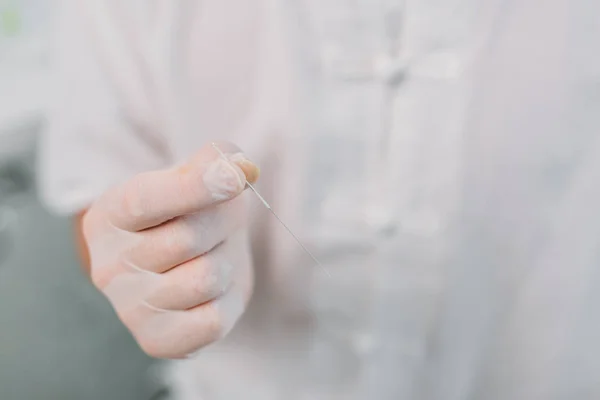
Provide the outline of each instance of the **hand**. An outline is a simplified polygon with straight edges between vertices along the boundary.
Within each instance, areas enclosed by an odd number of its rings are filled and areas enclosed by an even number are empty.
[[[258,177],[258,168],[244,157],[234,145],[221,143],[219,147],[229,160],[223,158],[212,146],[206,146],[189,162],[177,168],[140,174],[124,184],[109,191],[95,202],[83,218],[83,232],[89,251],[92,279],[96,287],[106,295],[122,321],[132,333],[143,350],[152,357],[169,358],[182,358],[226,335],[232,328],[244,310],[252,292],[253,276],[246,225],[247,215],[244,196],[240,196],[248,182],[254,183]]]

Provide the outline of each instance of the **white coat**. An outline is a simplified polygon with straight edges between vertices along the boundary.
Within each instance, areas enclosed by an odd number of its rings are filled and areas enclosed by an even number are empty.
[[[177,397],[186,399],[356,399],[467,400],[600,399],[600,320],[595,313],[600,297],[600,101],[599,5],[589,0],[504,0],[346,1],[338,0],[66,1],[59,20],[59,92],[41,148],[42,194],[53,209],[69,213],[85,207],[106,189],[138,172],[179,163],[208,141],[221,137],[237,143],[264,168],[259,188],[281,216],[333,274],[331,279],[315,267],[280,226],[256,205],[257,287],[253,304],[229,338],[205,350],[196,360],[174,363],[170,369]]]

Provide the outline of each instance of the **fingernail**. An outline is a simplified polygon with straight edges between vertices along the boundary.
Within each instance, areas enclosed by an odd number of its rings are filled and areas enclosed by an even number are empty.
[[[215,200],[225,200],[233,197],[242,191],[245,185],[246,179],[245,174],[242,170],[237,168],[230,162],[220,157],[218,157],[211,163],[203,175],[203,179],[205,186],[211,193]]]
[[[243,153],[239,152],[229,156],[229,159],[238,166],[244,173],[246,181],[253,185],[258,179],[260,174],[260,170],[258,166],[248,159],[246,157]]]

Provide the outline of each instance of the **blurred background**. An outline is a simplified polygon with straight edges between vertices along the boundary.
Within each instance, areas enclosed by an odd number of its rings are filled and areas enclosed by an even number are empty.
[[[35,151],[37,135],[44,125],[43,117],[47,96],[51,93],[52,81],[49,69],[53,58],[48,38],[52,20],[52,8],[47,0],[0,0],[0,400],[73,399],[114,399],[141,400],[160,398],[161,388],[154,382],[151,360],[142,353],[98,292],[92,289],[81,272],[73,244],[70,220],[49,215],[38,202],[35,191]],[[109,346],[114,350],[107,352]]]

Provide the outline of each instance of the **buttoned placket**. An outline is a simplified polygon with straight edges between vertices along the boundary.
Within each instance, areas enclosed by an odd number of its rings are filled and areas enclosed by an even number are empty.
[[[391,395],[401,398],[415,398],[420,374],[426,365],[430,334],[434,323],[443,282],[443,261],[446,230],[455,200],[452,186],[459,178],[460,131],[462,127],[464,91],[468,86],[462,78],[470,54],[461,51],[462,46],[453,43],[448,46],[429,50],[413,45],[409,51],[402,48],[397,52],[382,53],[375,61],[374,76],[382,82],[384,98],[388,101],[382,103],[384,119],[388,123],[382,127],[382,138],[389,143],[387,155],[379,170],[389,173],[379,185],[382,203],[377,206],[377,198],[370,203],[381,212],[371,221],[378,229],[378,247],[381,251],[379,275],[374,291],[375,301],[372,307],[372,338],[358,343],[370,343],[368,349],[362,349],[365,368],[360,387],[364,398],[378,398]],[[419,114],[430,105],[423,99],[428,93],[432,95],[429,116],[442,123],[426,123]],[[372,177],[381,179],[382,174],[375,170]],[[445,199],[436,198],[432,193],[442,193]],[[440,101],[453,101],[444,107]],[[421,176],[424,167],[428,172]]]
[[[415,198],[425,194],[420,192],[419,177],[414,175],[418,169],[415,158],[406,156],[405,149],[398,149],[398,134],[411,147],[419,145],[424,139],[419,137],[419,127],[403,126],[395,126],[395,97],[402,93],[403,86],[413,78],[441,81],[452,81],[461,74],[460,56],[448,49],[424,54],[408,54],[402,46],[405,11],[404,0],[382,0],[378,11],[378,18],[362,9],[361,18],[353,19],[359,11],[345,15],[355,26],[346,28],[347,38],[342,34],[332,39],[326,39],[321,49],[322,60],[325,74],[331,79],[359,87],[370,87],[368,94],[374,96],[368,100],[372,109],[363,141],[366,146],[367,161],[365,165],[368,169],[365,180],[368,195],[363,216],[376,246],[397,243],[401,236],[417,237],[426,242],[435,240],[443,224],[443,210],[438,210],[427,200],[422,207],[410,208]],[[389,326],[377,316],[372,327],[348,333],[345,338],[358,359],[366,365],[386,357],[382,353],[393,347],[393,354],[399,355],[407,365],[417,365],[425,351],[425,344],[421,332],[421,320],[410,314],[403,323],[406,333],[398,332],[397,342],[387,343],[387,350],[380,348],[381,336],[374,331]],[[423,279],[429,280],[431,273],[412,275],[417,271],[409,270],[406,282],[401,282],[407,292],[403,302],[410,301],[411,296],[428,296],[425,304],[429,304],[435,290],[420,295],[409,287],[414,279],[418,287],[422,287]],[[368,279],[363,282],[364,289],[373,292],[374,307],[381,307],[384,295],[374,293],[382,289]],[[407,181],[398,178],[398,169],[411,171]],[[427,314],[430,306],[424,305],[422,311]],[[405,189],[398,191],[398,185],[406,185]],[[437,283],[432,281],[431,287],[436,287]],[[409,303],[401,307],[411,307]],[[391,271],[380,271],[387,274]],[[365,34],[363,38],[356,37]]]

